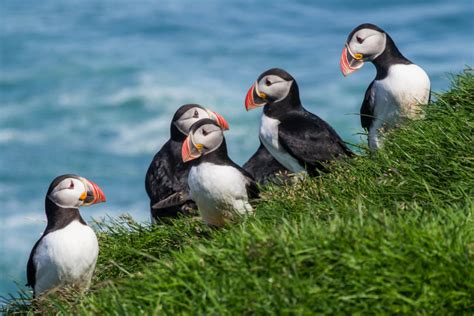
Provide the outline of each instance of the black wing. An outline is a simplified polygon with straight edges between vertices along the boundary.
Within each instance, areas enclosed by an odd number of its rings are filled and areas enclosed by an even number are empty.
[[[252,157],[243,165],[243,169],[250,173],[257,182],[262,184],[266,183],[275,175],[279,172],[284,172],[288,171],[285,167],[280,164],[270,153],[261,142],[259,147]]]
[[[145,188],[150,200],[151,213],[154,218],[161,217],[175,217],[185,209],[185,213],[188,212],[188,208],[195,209],[194,203],[190,202],[186,202],[183,204],[170,205],[169,207],[161,207],[158,209],[151,208],[161,201],[166,199],[177,192],[183,191],[187,192],[187,179],[189,168],[183,164],[180,154],[181,154],[180,147],[182,146],[178,142],[168,141],[154,157],[147,171],[145,179]]]
[[[321,168],[321,163],[332,160],[340,156],[349,156],[354,155],[331,126],[317,116],[309,112],[305,111],[303,114],[299,113],[290,114],[280,123],[279,130],[279,142],[283,148],[303,165],[309,166],[313,168]]]
[[[167,208],[175,206],[179,206],[191,200],[187,191],[179,191],[160,201],[152,205],[152,209],[156,209],[155,210]]]
[[[27,265],[27,282],[26,286],[33,288],[33,292],[34,294],[34,289],[36,282],[36,267],[33,258],[36,250],[39,244],[47,233],[48,232],[44,232],[40,239],[37,241],[31,251]]]
[[[170,157],[171,144],[168,141],[154,157],[146,173],[145,184],[146,191],[151,201],[155,203],[160,200],[174,193],[174,189],[175,185],[173,184],[174,172],[174,165],[172,165],[172,157]]]
[[[247,194],[249,199],[257,199],[259,196],[259,190],[257,185],[255,181],[254,180],[249,178],[249,181],[246,186]]]
[[[373,100],[371,96],[371,92],[374,81],[373,80],[366,90],[363,102],[361,106],[360,113],[361,125],[363,128],[368,130],[371,127],[374,116],[373,110],[374,110]]]

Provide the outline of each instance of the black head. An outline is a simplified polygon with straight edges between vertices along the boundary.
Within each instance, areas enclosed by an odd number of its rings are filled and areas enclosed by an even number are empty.
[[[301,107],[301,102],[299,96],[299,90],[295,79],[289,73],[282,69],[278,68],[272,68],[262,73],[251,87],[248,92],[245,100],[245,104],[247,111],[261,106],[265,106],[274,107],[277,111],[276,107],[286,110],[290,108],[297,108]]]
[[[91,181],[73,174],[66,174],[57,177],[53,180],[48,189],[46,196],[46,204],[48,205],[49,201],[62,208],[71,208],[76,209],[82,206],[86,206],[106,201],[105,196],[101,189],[96,184]]]
[[[222,128],[214,121],[210,119],[204,119],[195,123],[191,128],[188,136],[183,143],[182,150],[182,157],[184,162],[186,162],[209,154],[218,150],[221,146],[225,146],[224,136]]]
[[[347,39],[340,59],[340,65],[343,75],[346,76],[360,69],[364,64],[364,62],[370,61],[374,63],[378,72],[387,70],[390,65],[398,63],[410,63],[406,58],[402,56],[392,39],[386,32],[376,25],[368,23],[364,23],[352,30]]]
[[[286,71],[280,68],[272,68],[264,72],[258,77],[257,82],[258,82],[262,81],[260,80],[267,76],[275,76],[280,78],[286,81],[291,81],[295,79]]]
[[[205,108],[198,104],[185,104],[178,109],[175,113],[172,120],[170,128],[171,132],[171,137],[176,140],[181,140],[185,138],[188,134],[190,129],[193,124],[202,119],[213,119],[221,125],[223,129],[227,130],[229,128],[228,124],[222,116],[217,113]]]
[[[381,29],[381,28],[374,24],[368,23],[364,23],[362,24],[361,24],[352,30],[350,34],[348,36],[346,43],[348,43],[353,39],[354,35],[360,31],[365,29],[367,30],[371,30],[375,32],[381,33],[385,33],[385,31]]]

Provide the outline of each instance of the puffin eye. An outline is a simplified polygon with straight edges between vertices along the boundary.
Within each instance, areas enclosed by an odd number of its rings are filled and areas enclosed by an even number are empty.
[[[202,133],[205,137],[206,136],[209,134],[205,129],[202,129]]]
[[[271,86],[272,84],[272,83],[268,78],[267,80],[266,78],[265,83],[267,86]]]
[[[199,118],[199,114],[197,110],[195,110],[194,113],[193,118]]]
[[[359,36],[356,36],[356,39],[359,44],[362,44],[364,41],[364,39]]]
[[[71,182],[68,187],[68,189],[74,189],[74,183],[71,179]]]

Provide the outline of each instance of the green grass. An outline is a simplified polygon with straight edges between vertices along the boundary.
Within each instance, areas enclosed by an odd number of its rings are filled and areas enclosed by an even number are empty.
[[[333,172],[318,179],[308,179],[283,187],[265,187],[255,215],[220,230],[213,230],[192,219],[177,219],[170,224],[151,227],[124,217],[98,224],[100,251],[98,266],[91,291],[83,295],[58,296],[35,304],[33,310],[44,312],[114,315],[155,314],[392,314],[472,314],[474,310],[474,222],[472,217],[474,178],[474,78],[470,69],[454,78],[452,90],[437,96],[437,101],[428,108],[425,119],[408,123],[388,136],[384,149],[371,156],[365,155],[330,166]],[[23,306],[21,302],[10,306],[12,311]]]

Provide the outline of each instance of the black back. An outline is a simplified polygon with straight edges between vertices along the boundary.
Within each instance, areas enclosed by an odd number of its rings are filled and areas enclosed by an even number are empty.
[[[374,81],[372,81],[365,93],[363,102],[362,103],[360,111],[360,115],[361,125],[363,128],[368,130],[372,125],[372,124],[374,117],[374,106],[373,101],[371,97],[371,92],[373,85]]]
[[[182,142],[170,139],[154,157],[146,173],[145,184],[146,191],[150,199],[150,204],[151,215],[156,219],[166,217],[175,217],[179,214],[185,213],[190,210],[196,209],[194,202],[190,201],[186,201],[185,203],[164,208],[157,210],[151,208],[156,203],[164,199],[177,192],[188,191],[187,178],[192,162],[184,163],[181,156]]]
[[[313,176],[318,175],[320,171],[325,171],[324,164],[325,163],[343,156],[353,156],[352,152],[331,126],[319,117],[305,110],[302,112],[295,112],[291,113],[281,120],[279,128],[279,141],[283,148],[291,155],[298,160],[301,165],[306,167],[309,174]]]
[[[295,79],[288,74],[286,77],[294,81],[286,98],[276,103],[269,102],[264,108],[264,114],[269,117],[280,121],[279,128],[279,141],[282,147],[302,165],[306,167],[310,175],[318,175],[319,171],[325,169],[323,163],[337,158],[343,156],[353,156],[352,152],[332,127],[326,122],[314,114],[309,112],[302,106],[299,94],[299,89]],[[278,69],[278,74],[282,71],[286,73],[284,70]],[[276,74],[269,71],[265,74]]]
[[[388,70],[390,66],[397,64],[403,64],[408,65],[413,63],[406,58],[405,58],[398,49],[391,37],[386,33],[386,47],[383,53],[373,60],[372,63],[375,65],[377,72],[375,80],[381,80],[385,78],[388,74]]]
[[[264,184],[272,181],[277,173],[283,173],[289,171],[283,166],[275,159],[260,141],[260,145],[257,150],[243,166],[243,169],[250,173],[257,182],[261,184]]]

